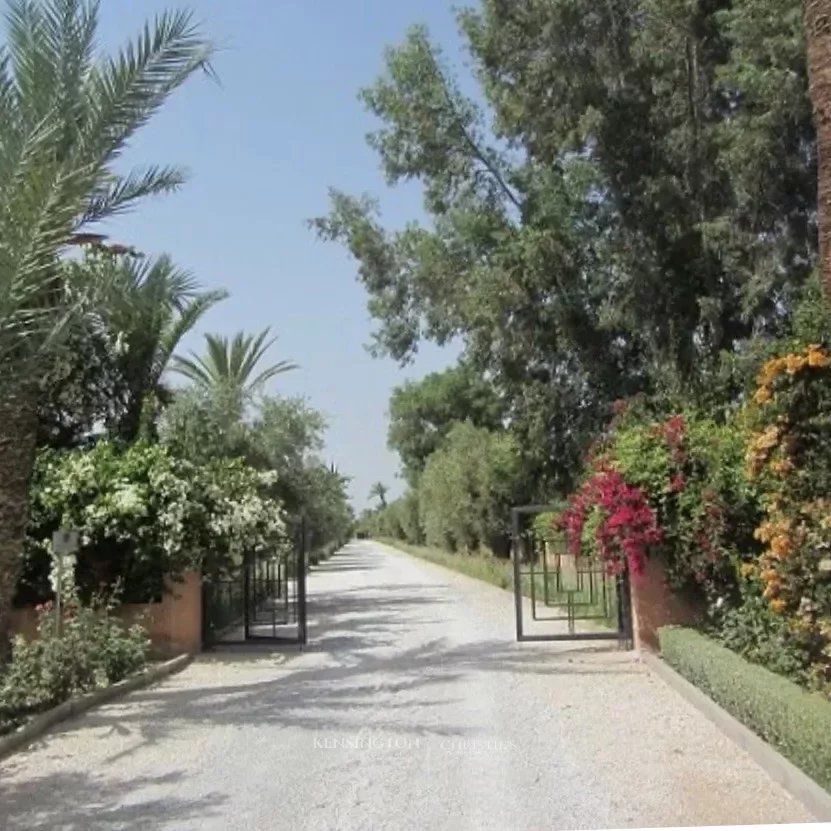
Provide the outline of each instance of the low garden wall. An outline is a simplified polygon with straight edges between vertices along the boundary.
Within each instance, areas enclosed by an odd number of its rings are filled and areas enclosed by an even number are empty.
[[[139,622],[147,629],[154,653],[160,657],[171,657],[184,653],[195,653],[201,651],[202,641],[202,580],[199,572],[186,572],[180,581],[171,581],[167,592],[160,603],[138,604],[124,604],[115,613],[128,625]],[[33,606],[12,611],[12,631],[29,639],[37,635],[37,613]]]
[[[655,557],[645,560],[643,573],[630,578],[633,638],[635,649],[653,652],[660,652],[659,629],[668,625],[690,626],[696,622],[699,615],[698,611],[670,588],[666,580],[666,571],[660,558]]]

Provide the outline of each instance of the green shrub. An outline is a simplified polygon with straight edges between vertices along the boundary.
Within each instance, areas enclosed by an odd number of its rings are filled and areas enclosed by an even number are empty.
[[[659,631],[661,652],[667,663],[731,714],[769,743],[823,787],[831,791],[831,702],[819,695],[810,693],[788,680],[748,661],[696,631],[678,627],[665,627]]]
[[[772,611],[768,602],[759,595],[755,596],[747,592],[740,606],[727,609],[715,622],[713,636],[735,653],[778,674],[786,676],[804,686],[810,686],[811,651],[786,619]]]
[[[165,578],[200,565],[211,574],[235,565],[240,551],[273,550],[286,542],[285,520],[280,504],[267,495],[275,474],[255,470],[240,459],[217,459],[200,466],[176,457],[163,446],[140,442],[125,448],[104,440],[89,448],[79,448],[67,452],[44,449],[38,455],[30,497],[29,525],[25,548],[23,578],[18,589],[18,602],[27,603],[52,596],[48,580],[52,533],[60,527],[71,527],[80,532],[82,542],[75,577],[84,597],[101,584],[122,584],[125,601],[142,603],[162,598]]]
[[[510,528],[510,508],[521,502],[523,479],[520,449],[514,436],[506,432],[492,431],[461,421],[452,427],[438,449],[430,455],[420,479],[418,489],[418,504],[425,541],[429,546],[472,552],[484,545],[507,556],[507,541]]]
[[[11,659],[0,675],[0,734],[12,729],[29,715],[48,709],[78,694],[115,683],[145,667],[150,646],[145,630],[138,623],[126,629],[112,614],[113,604],[97,598],[90,606],[81,605],[76,598],[71,598],[62,612],[61,628],[58,632],[55,613],[51,603],[39,606],[38,637],[29,643],[20,635],[14,641]]]
[[[664,539],[661,551],[673,588],[707,596],[710,601],[737,603],[736,563],[759,547],[752,536],[761,515],[758,489],[746,476],[745,454],[748,431],[739,418],[723,425],[693,412],[684,412],[662,421],[631,421],[616,432],[610,454],[614,466],[628,482],[644,491],[657,515]]]

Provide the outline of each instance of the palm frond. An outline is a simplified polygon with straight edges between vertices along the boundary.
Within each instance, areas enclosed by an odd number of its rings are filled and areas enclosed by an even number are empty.
[[[214,384],[218,384],[229,378],[232,374],[232,368],[231,357],[234,353],[234,346],[229,350],[227,338],[210,334],[206,336],[207,348],[207,359],[204,363],[214,381]]]
[[[187,13],[162,14],[144,28],[137,40],[123,48],[114,59],[96,62],[95,45],[99,0],[6,0],[4,45],[0,46],[0,361],[12,360],[21,371],[56,346],[83,308],[108,294],[110,280],[118,284],[116,269],[101,271],[96,285],[73,284],[59,263],[63,249],[82,227],[123,211],[143,197],[177,188],[185,175],[174,167],[151,167],[118,177],[110,167],[131,136],[195,70],[207,67],[214,47],[203,39]],[[167,280],[147,287],[146,301],[162,295],[164,287],[175,295],[174,304],[144,310],[148,337],[171,330],[173,317],[192,300],[197,287],[184,272],[168,271]],[[133,274],[134,282],[140,282],[143,274]],[[115,286],[120,291],[130,280]]]
[[[203,357],[192,353],[190,358],[174,358],[172,369],[186,377],[207,392],[220,392],[239,402],[249,400],[265,382],[278,375],[298,368],[296,364],[286,361],[280,361],[263,369],[255,375],[257,367],[276,338],[267,339],[269,333],[268,328],[256,336],[239,331],[231,339],[215,334],[206,334],[206,351]]]
[[[58,68],[51,49],[41,4],[32,0],[9,0],[6,12],[6,43],[18,99],[26,102],[24,128],[31,128],[51,110],[54,103]]]
[[[184,307],[164,332],[159,344],[154,371],[154,375],[158,380],[167,368],[175,351],[184,336],[191,331],[208,310],[228,297],[228,291],[218,290],[199,295]]]
[[[171,364],[171,370],[185,377],[203,389],[208,390],[212,389],[214,385],[213,381],[213,377],[209,369],[203,360],[198,356],[191,352],[192,357],[190,358],[174,355]]]
[[[135,42],[124,47],[116,57],[107,61],[93,72],[87,86],[87,103],[90,116],[82,137],[82,144],[87,151],[98,147],[104,164],[109,164],[117,158],[129,137],[153,116],[173,91],[198,69],[209,69],[214,48],[201,37],[190,13],[185,11],[163,13],[146,26]]]
[[[17,111],[14,81],[10,74],[10,59],[6,50],[0,45],[0,124],[5,125],[5,129],[0,130],[0,154],[8,141],[9,126],[14,124]]]
[[[298,364],[287,361],[281,361],[270,367],[250,381],[248,387],[253,390],[257,389],[264,385],[267,381],[276,376],[291,371],[295,370],[300,368]]]
[[[78,227],[98,222],[102,219],[122,214],[130,210],[136,202],[150,196],[175,192],[185,183],[187,177],[184,170],[175,166],[160,167],[153,166],[142,169],[135,169],[125,176],[117,177],[102,183],[90,197],[87,206],[78,222]]]

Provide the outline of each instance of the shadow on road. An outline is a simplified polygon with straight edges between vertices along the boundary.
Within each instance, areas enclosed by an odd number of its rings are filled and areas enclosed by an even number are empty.
[[[139,776],[116,781],[83,773],[65,771],[0,786],[0,802],[4,828],[58,828],[72,830],[102,831],[115,828],[151,828],[167,823],[172,825],[194,819],[203,821],[222,814],[220,808],[227,798],[222,794],[210,794],[198,799],[182,799],[168,795],[171,784],[175,786],[185,778],[185,773],[170,773],[158,776]],[[159,798],[134,799],[141,790],[165,787],[165,797]],[[33,809],[37,812],[37,827],[30,823]]]
[[[453,616],[451,606],[460,602],[451,587],[427,583],[370,583],[366,587],[318,593],[312,597],[312,641],[301,662],[258,649],[210,653],[199,662],[219,664],[229,682],[174,679],[173,684],[134,693],[122,703],[85,714],[82,725],[103,737],[113,732],[136,739],[128,748],[106,759],[109,766],[196,724],[244,726],[263,725],[319,731],[353,730],[365,722],[375,730],[424,736],[464,736],[464,728],[429,717],[435,706],[446,706],[464,685],[451,687],[449,683],[482,672],[522,675],[624,675],[638,672],[629,654],[610,655],[608,647],[580,647],[551,650],[530,649],[505,640],[485,639],[459,643],[442,636],[402,647],[402,636],[415,630],[442,633]],[[44,816],[43,825],[52,825],[50,818],[66,829],[101,829],[150,818],[156,823],[193,816],[208,817],[222,798],[207,796],[195,802],[169,799],[121,803],[140,789],[168,783],[172,779],[137,778],[101,785],[92,777],[62,773],[0,788],[5,827],[15,828],[32,809],[31,794],[38,793],[38,814]],[[365,570],[377,567],[369,554],[349,554],[334,558],[319,570]],[[243,676],[259,663],[273,667],[264,681],[261,672],[247,683]],[[69,721],[58,733],[76,729],[81,725]],[[404,707],[411,712],[399,722],[395,715]],[[601,663],[590,660],[597,652],[606,652]]]

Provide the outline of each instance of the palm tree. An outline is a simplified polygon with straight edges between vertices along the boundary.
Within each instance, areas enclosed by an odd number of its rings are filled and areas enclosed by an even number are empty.
[[[379,501],[379,506],[382,510],[387,507],[386,496],[389,489],[380,481],[373,484],[370,490],[369,498],[377,498]]]
[[[286,361],[280,361],[261,370],[259,365],[268,350],[278,338],[267,340],[269,332],[268,328],[256,336],[239,331],[232,340],[215,334],[206,334],[206,353],[201,357],[192,352],[190,358],[174,356],[172,369],[192,381],[198,389],[209,395],[220,398],[227,407],[227,419],[238,420],[242,418],[246,404],[262,387],[271,378],[297,368],[296,364]]]
[[[831,298],[831,11],[828,0],[805,0],[804,9],[810,89],[816,120],[818,157],[818,204],[820,267],[827,295]]]
[[[169,257],[163,256],[155,260],[120,259],[116,262],[115,289],[116,298],[106,324],[111,333],[117,333],[120,343],[118,364],[126,386],[126,399],[114,430],[120,438],[132,442],[142,430],[148,430],[153,420],[152,402],[164,403],[169,396],[161,381],[181,340],[211,307],[229,296],[222,290],[206,292],[199,291],[199,285],[191,274],[176,267]]]
[[[96,285],[68,284],[60,263],[64,250],[102,220],[124,212],[145,197],[178,189],[185,177],[179,168],[154,166],[118,175],[113,167],[132,136],[160,109],[170,95],[200,68],[210,70],[211,46],[201,35],[187,12],[164,13],[145,26],[138,38],[113,57],[101,58],[97,50],[98,4],[95,0],[7,0],[5,45],[0,47],[0,427],[0,645],[4,642],[12,596],[17,582],[26,522],[28,488],[33,467],[37,429],[38,381],[85,303],[96,302]]]

